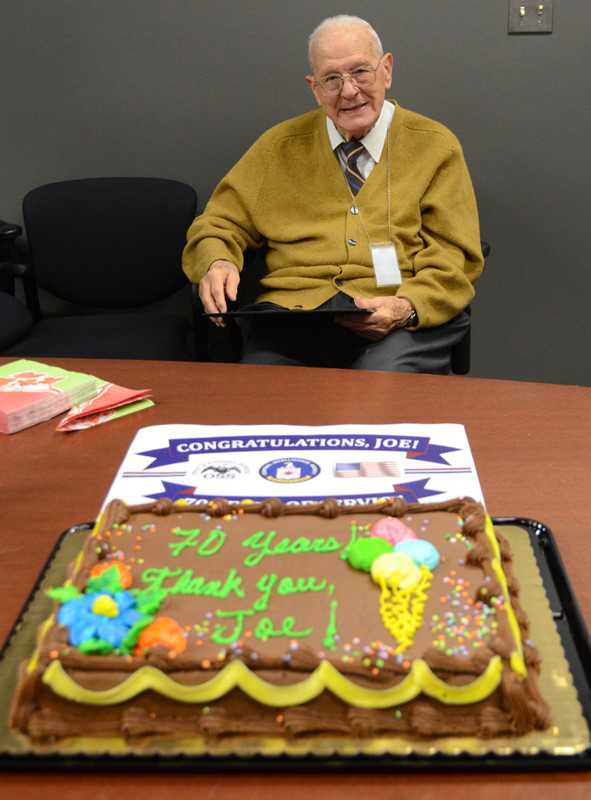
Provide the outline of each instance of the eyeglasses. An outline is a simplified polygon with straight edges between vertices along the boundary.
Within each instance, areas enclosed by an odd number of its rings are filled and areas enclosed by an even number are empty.
[[[326,94],[336,94],[341,92],[343,88],[345,80],[351,80],[358,88],[365,88],[374,84],[376,79],[376,74],[380,62],[374,67],[362,66],[350,72],[329,74],[316,82]]]

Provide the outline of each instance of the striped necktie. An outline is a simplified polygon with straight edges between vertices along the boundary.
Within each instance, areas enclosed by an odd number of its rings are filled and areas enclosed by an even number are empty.
[[[362,186],[365,180],[358,169],[357,162],[358,157],[365,151],[364,147],[358,140],[352,139],[350,141],[341,143],[340,147],[345,156],[346,161],[345,172],[345,176],[354,195],[356,195]]]

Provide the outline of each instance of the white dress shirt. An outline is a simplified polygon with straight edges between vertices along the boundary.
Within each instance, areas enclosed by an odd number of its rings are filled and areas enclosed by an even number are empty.
[[[368,177],[375,164],[379,162],[383,149],[388,131],[395,112],[395,106],[390,102],[386,100],[383,104],[380,114],[375,124],[365,137],[360,140],[366,150],[357,158],[357,167],[364,180]],[[346,141],[338,131],[333,121],[327,117],[326,121],[328,134],[332,149],[337,151],[339,160],[344,172],[346,165],[346,160],[342,150],[337,150],[340,144]]]

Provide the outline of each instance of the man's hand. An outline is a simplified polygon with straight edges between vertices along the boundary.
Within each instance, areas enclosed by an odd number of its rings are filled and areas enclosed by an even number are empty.
[[[336,320],[340,324],[358,335],[374,341],[379,341],[395,329],[402,326],[410,315],[413,309],[411,304],[406,298],[391,296],[387,297],[369,298],[354,297],[356,307],[369,311],[367,315],[337,315]]]
[[[199,283],[199,295],[204,308],[205,312],[210,313],[218,312],[223,313],[227,311],[227,304],[226,300],[235,301],[237,296],[237,291],[240,280],[239,271],[233,263],[225,260],[217,260],[210,265],[208,271]],[[223,319],[214,317],[212,320],[217,326],[224,327]]]

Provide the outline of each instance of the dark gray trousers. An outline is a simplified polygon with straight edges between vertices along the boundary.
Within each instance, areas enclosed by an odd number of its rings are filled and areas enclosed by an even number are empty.
[[[464,312],[442,326],[412,331],[401,329],[395,330],[381,340],[374,342],[360,337],[336,323],[330,314],[297,317],[254,315],[241,321],[243,340],[242,364],[257,364],[345,368],[382,371],[445,374],[450,372],[451,349],[464,335],[470,324],[469,315]],[[345,312],[354,304],[349,297],[340,293],[319,308]],[[270,304],[261,304],[268,309]]]

